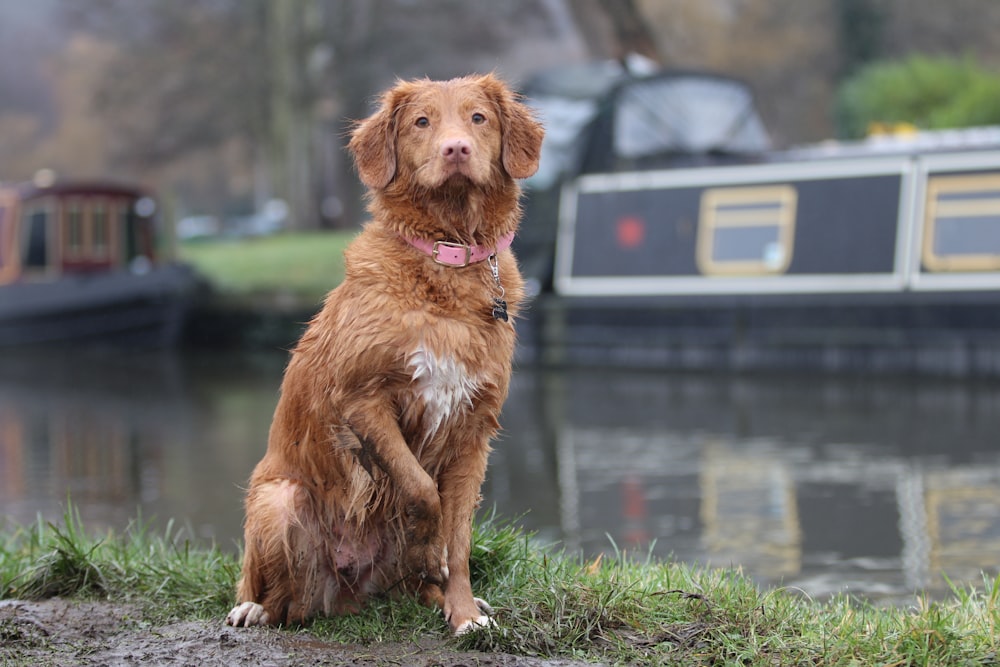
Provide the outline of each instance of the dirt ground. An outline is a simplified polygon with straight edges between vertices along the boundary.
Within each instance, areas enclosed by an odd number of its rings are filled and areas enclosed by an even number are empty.
[[[506,654],[463,652],[450,649],[444,640],[427,639],[417,642],[352,645],[335,644],[317,639],[307,634],[261,628],[233,629],[221,622],[181,622],[160,626],[151,626],[136,608],[125,605],[53,599],[35,602],[0,600],[0,665],[75,666],[190,665],[194,667],[210,667],[227,665],[266,666],[300,665],[451,667],[581,667],[592,663],[532,658]]]

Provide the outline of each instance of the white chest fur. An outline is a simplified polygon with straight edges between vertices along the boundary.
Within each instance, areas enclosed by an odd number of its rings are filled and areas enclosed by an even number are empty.
[[[424,406],[424,421],[425,437],[429,439],[440,429],[441,425],[460,411],[471,409],[473,399],[478,390],[477,378],[469,374],[464,364],[453,358],[446,356],[438,356],[421,345],[409,355],[407,364],[412,373],[415,393]]]

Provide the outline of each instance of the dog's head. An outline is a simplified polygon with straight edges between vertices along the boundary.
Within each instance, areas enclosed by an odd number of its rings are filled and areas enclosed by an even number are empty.
[[[361,181],[372,190],[382,190],[395,180],[405,180],[406,184],[433,190],[451,181],[465,181],[478,186],[487,186],[500,178],[527,178],[537,170],[543,130],[530,111],[502,81],[490,74],[442,81],[421,80],[401,82],[383,94],[378,110],[355,127],[349,147],[354,157]]]

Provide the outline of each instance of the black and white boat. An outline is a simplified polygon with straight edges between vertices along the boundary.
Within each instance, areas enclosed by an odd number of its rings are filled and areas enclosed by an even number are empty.
[[[536,342],[548,361],[623,364],[695,369],[817,369],[1000,376],[1000,128],[906,133],[847,143],[832,142],[784,151],[767,150],[767,136],[742,83],[721,77],[684,73],[618,79],[604,91],[575,139],[553,149],[564,159],[573,150],[575,165],[530,194],[537,198],[526,226],[536,235],[551,233],[554,260],[549,269],[528,246],[520,248],[542,289],[532,314]],[[542,114],[566,111],[543,93],[535,98]],[[559,201],[542,217],[547,193],[559,191]],[[545,221],[558,219],[557,233]]]

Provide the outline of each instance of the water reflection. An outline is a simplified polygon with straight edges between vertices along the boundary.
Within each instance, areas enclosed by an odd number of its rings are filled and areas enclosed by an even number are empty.
[[[521,370],[517,371],[503,419],[505,430],[492,455],[485,501],[539,533],[540,538],[591,554],[618,549],[722,566],[737,565],[762,582],[797,586],[816,596],[843,589],[860,594],[899,596],[918,588],[944,590],[943,572],[955,582],[979,581],[981,569],[996,573],[1000,559],[1000,385],[801,378],[743,378],[627,372]],[[90,525],[122,527],[138,510],[159,526],[172,517],[190,526],[195,534],[229,546],[241,536],[240,486],[263,451],[285,355],[167,355],[124,357],[98,353],[48,352],[0,355],[0,499],[3,514],[21,522],[58,517],[69,495]]]
[[[945,590],[944,573],[955,582],[981,582],[981,570],[997,573],[1000,559],[1000,390],[997,385],[851,379],[750,378],[572,371],[561,374],[519,373],[507,413],[507,436],[492,457],[489,487],[511,512],[530,511],[524,519],[545,537],[591,553],[617,548],[721,566],[738,565],[762,582],[797,586],[816,596],[844,590],[875,596],[897,596],[916,589]]]
[[[180,358],[170,353],[123,357],[101,352],[49,351],[42,353],[0,355],[0,499],[4,515],[21,523],[33,521],[38,514],[49,520],[60,518],[69,496],[89,525],[122,527],[138,513],[158,526],[173,517],[187,525],[196,535],[229,544],[240,535],[242,517],[240,485],[263,452],[283,361],[279,356],[227,358],[207,355]]]

